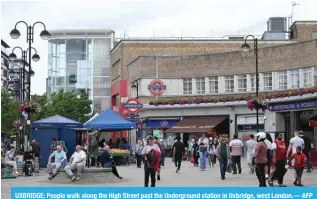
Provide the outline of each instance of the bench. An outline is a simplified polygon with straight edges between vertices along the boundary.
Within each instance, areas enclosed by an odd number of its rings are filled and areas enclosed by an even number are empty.
[[[59,173],[49,182],[56,183],[62,183],[60,184],[67,183],[76,183],[80,184],[99,183],[109,183],[118,182],[119,180],[117,177],[112,174],[112,169],[110,168],[101,168],[91,167],[89,168],[85,167],[82,174],[81,178],[79,181],[71,182],[70,178],[67,174],[64,169],[60,169]],[[77,171],[73,171],[74,174]]]

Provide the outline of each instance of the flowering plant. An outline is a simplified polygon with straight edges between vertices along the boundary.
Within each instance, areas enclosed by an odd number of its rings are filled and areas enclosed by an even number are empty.
[[[40,107],[38,103],[34,102],[25,101],[24,103],[23,101],[23,103],[19,105],[19,111],[23,112],[24,110],[27,113],[35,113],[40,112]]]
[[[247,106],[249,110],[250,108],[251,112],[253,109],[262,109],[260,110],[265,111],[267,109],[267,105],[266,101],[258,98],[254,99],[252,99],[247,101]]]

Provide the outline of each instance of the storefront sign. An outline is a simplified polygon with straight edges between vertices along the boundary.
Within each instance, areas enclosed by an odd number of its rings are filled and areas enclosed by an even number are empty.
[[[155,127],[168,128],[172,127],[180,121],[178,120],[148,120],[146,123],[146,127]]]
[[[296,102],[287,104],[269,104],[268,109],[270,111],[277,111],[294,110],[299,109],[316,108],[317,106],[317,100],[313,100],[315,101]]]
[[[187,129],[196,128],[196,126],[192,125],[194,126],[175,126],[172,128],[181,129]]]
[[[127,100],[125,104],[123,104],[123,108],[127,109],[127,110],[130,114],[134,114],[138,112],[142,107],[143,109],[143,104],[141,104],[138,100],[134,98],[131,98]]]
[[[157,80],[153,80],[148,87],[148,88],[152,94],[157,95],[161,95],[164,91],[165,89],[166,91],[166,85],[164,85],[164,84],[161,80],[155,79]]]
[[[157,137],[159,140],[162,139],[163,139],[164,133],[164,131],[162,130],[153,130],[153,137]]]

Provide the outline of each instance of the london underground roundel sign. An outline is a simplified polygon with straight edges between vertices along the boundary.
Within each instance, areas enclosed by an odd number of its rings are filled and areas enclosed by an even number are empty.
[[[152,94],[157,95],[161,95],[164,91],[165,89],[166,91],[166,85],[164,85],[164,84],[161,80],[155,79],[157,80],[153,80],[148,87],[148,88]]]
[[[136,99],[134,98],[131,98],[127,100],[125,104],[123,104],[123,108],[127,109],[127,110],[130,114],[134,114],[138,112],[143,106],[143,104],[139,104],[141,103]]]

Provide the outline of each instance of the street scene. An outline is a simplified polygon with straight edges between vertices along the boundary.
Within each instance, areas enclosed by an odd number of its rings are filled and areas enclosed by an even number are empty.
[[[316,175],[317,161],[317,28],[316,1],[297,2],[289,0],[259,2],[257,6],[252,6],[252,0],[197,1],[98,1],[91,3],[84,1],[1,1],[1,16],[3,20],[1,31],[1,150],[1,198],[8,198],[22,198],[13,187],[77,187],[235,187],[285,187],[308,188],[317,185]]]

